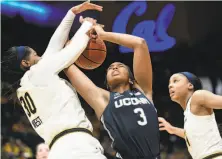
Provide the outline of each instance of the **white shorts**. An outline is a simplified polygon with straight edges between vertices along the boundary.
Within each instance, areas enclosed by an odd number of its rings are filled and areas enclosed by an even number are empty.
[[[103,155],[104,151],[101,145],[98,140],[89,134],[84,132],[72,132],[74,133],[67,134],[58,139],[52,146],[50,150],[48,159],[105,159],[107,158]]]

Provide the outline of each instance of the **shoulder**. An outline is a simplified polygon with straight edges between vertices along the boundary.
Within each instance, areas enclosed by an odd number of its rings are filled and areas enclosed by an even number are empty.
[[[204,97],[207,92],[208,91],[202,90],[198,90],[194,92],[192,96],[192,104],[200,106],[203,106],[204,104]]]
[[[29,71],[26,71],[20,80],[20,86],[22,86],[26,84],[29,80],[29,75],[30,77],[31,70],[27,70]]]
[[[191,106],[191,112],[196,115],[208,115],[214,113],[211,111],[214,111],[210,108],[208,108],[204,106],[205,104],[205,99],[206,101],[205,97],[208,92],[209,91],[203,90],[198,90],[193,93],[190,106]]]
[[[98,87],[98,89],[101,93],[103,99],[107,102],[110,100],[110,94],[112,93],[104,89]]]
[[[133,87],[135,89],[136,89],[145,95],[152,103],[153,104],[154,104],[153,101],[152,92],[144,92],[140,86],[139,86],[136,82]]]

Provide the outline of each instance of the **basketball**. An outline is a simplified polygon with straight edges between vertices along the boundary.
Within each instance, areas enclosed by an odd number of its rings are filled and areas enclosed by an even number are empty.
[[[95,39],[91,38],[85,50],[84,51],[76,61],[75,64],[80,67],[84,69],[91,70],[96,68],[100,66],[104,61],[106,57],[106,46],[102,39],[97,38]]]

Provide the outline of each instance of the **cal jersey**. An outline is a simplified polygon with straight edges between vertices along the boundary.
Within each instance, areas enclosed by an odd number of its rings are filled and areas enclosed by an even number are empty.
[[[133,89],[132,91],[128,90],[123,93],[119,93],[111,92],[110,95],[110,100],[101,118],[101,122],[103,123],[104,127],[113,141],[112,146],[117,152],[117,157],[129,159],[156,159],[160,154],[160,144],[159,146],[160,141],[159,130],[158,118],[156,110],[154,106],[148,99],[144,94],[137,89]]]
[[[92,25],[90,22],[85,21],[78,30],[68,46],[63,48],[66,41],[67,41],[68,35],[75,17],[75,15],[70,9],[56,30],[51,39],[41,60],[40,60],[27,71],[22,78],[20,83],[21,87],[17,91],[17,96],[32,126],[39,135],[44,139],[47,144],[50,144],[54,137],[65,130],[75,128],[84,128],[92,131],[92,126],[87,118],[79,100],[76,91],[69,83],[58,76],[58,73],[72,64],[79,56],[87,46],[89,38],[86,34],[90,29]]]
[[[31,74],[36,70],[41,61],[40,60],[39,64],[32,66],[30,70],[26,72],[21,81],[21,86],[17,91],[17,95],[20,102],[32,126],[39,135],[44,139],[47,144],[50,144],[52,140],[56,135],[65,130],[73,128],[85,128],[92,131],[92,126],[90,122],[87,118],[79,100],[77,94],[75,90],[67,81],[62,79],[57,75],[52,75],[48,82],[44,85],[40,86],[34,84],[30,79]]]
[[[214,113],[210,115],[202,116],[198,116],[193,114],[190,109],[191,98],[190,98],[187,104],[186,110],[184,112],[184,117],[185,115],[184,121],[185,137],[188,149],[193,159],[202,159],[206,157],[207,158],[214,158],[209,156],[212,156],[217,154],[221,154],[222,154],[222,139],[219,132]],[[220,159],[222,156],[220,155]]]

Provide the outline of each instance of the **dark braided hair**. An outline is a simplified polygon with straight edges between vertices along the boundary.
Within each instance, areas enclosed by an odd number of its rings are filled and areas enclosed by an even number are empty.
[[[21,68],[20,65],[22,60],[28,60],[29,56],[31,52],[31,48],[27,46],[23,46],[15,47],[15,46],[10,48],[5,52],[5,56],[3,57],[3,61],[1,63],[3,67],[3,71],[5,71],[15,73],[21,74],[24,73]],[[27,70],[30,68],[25,68],[23,69]]]
[[[29,69],[28,67],[23,69],[26,69],[24,70],[22,70],[20,65],[22,60],[28,60],[31,51],[30,47],[26,46],[21,46],[17,47],[16,46],[9,48],[4,54],[2,62],[1,60],[2,71],[9,75],[11,77],[12,74],[17,76],[13,76],[13,80],[12,84],[7,86],[7,89],[4,90],[3,95],[8,98],[9,101],[14,101],[14,103],[15,103],[17,99],[16,95],[16,91],[19,87],[20,81],[20,79],[23,75],[26,72],[24,71]]]

